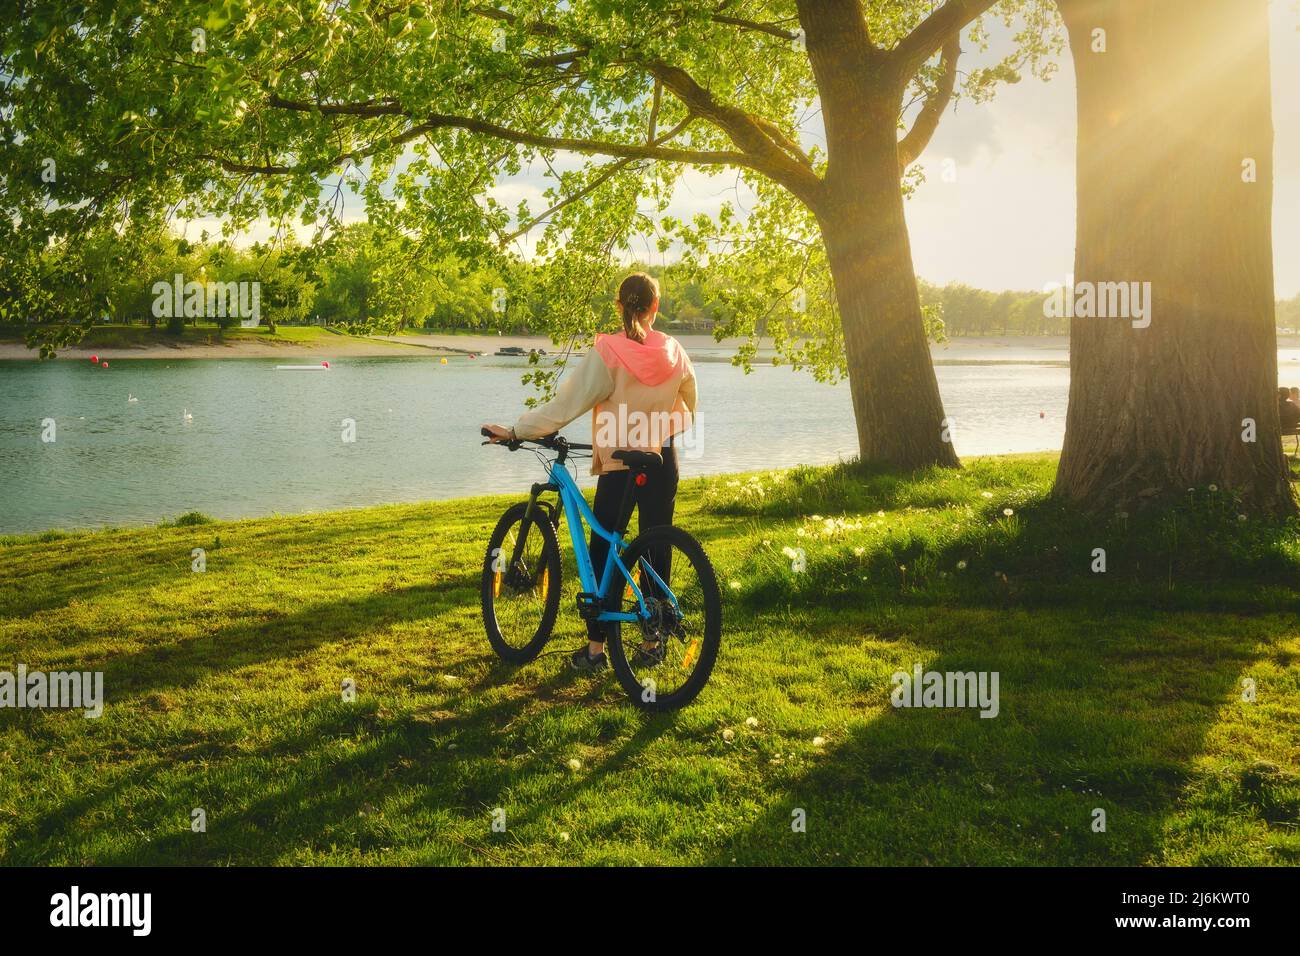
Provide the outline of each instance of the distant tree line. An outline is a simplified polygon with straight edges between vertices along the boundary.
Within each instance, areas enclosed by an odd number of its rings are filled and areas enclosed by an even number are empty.
[[[88,245],[73,277],[85,286],[102,322],[146,325],[176,332],[198,321],[226,328],[238,323],[237,317],[156,316],[154,284],[181,275],[186,282],[261,282],[262,319],[267,326],[318,324],[359,332],[431,331],[524,334],[544,327],[548,306],[538,268],[524,261],[480,266],[449,256],[424,261],[406,237],[385,234],[365,222],[349,225],[324,242],[307,248],[291,240],[239,246],[205,236],[192,241],[163,226],[129,241],[106,237]],[[603,291],[590,297],[589,308],[617,326],[612,303],[618,280],[631,268],[647,271],[661,282],[661,327],[678,332],[730,334],[743,320],[740,310],[762,306],[755,324],[760,335],[767,333],[770,318],[779,317],[784,335],[801,331],[797,295],[757,305],[740,296],[722,277],[696,267],[635,263],[610,271]],[[941,287],[921,280],[920,293],[931,337],[1033,336],[1068,335],[1069,318],[1045,315],[1046,293],[1023,291],[990,292],[954,282]],[[1300,334],[1300,297],[1277,302],[1278,331]]]
[[[1048,317],[1044,308],[1047,293],[1012,291],[992,292],[974,288],[957,282],[940,287],[921,280],[920,289],[923,304],[937,308],[942,319],[945,334],[951,337],[1069,335],[1069,319],[1065,317]],[[1277,301],[1276,321],[1279,332],[1300,335],[1300,294],[1290,299]]]

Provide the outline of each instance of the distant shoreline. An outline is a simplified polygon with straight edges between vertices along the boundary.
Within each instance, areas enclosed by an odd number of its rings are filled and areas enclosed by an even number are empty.
[[[59,349],[55,358],[86,362],[94,354],[107,361],[131,359],[205,359],[284,358],[296,361],[326,361],[336,358],[363,357],[491,355],[501,348],[544,349],[548,355],[560,355],[564,349],[545,336],[444,333],[410,333],[405,335],[356,337],[322,331],[306,342],[289,339],[263,340],[234,336],[208,341],[167,341],[160,336],[156,341],[112,344],[80,343]],[[979,337],[959,336],[930,346],[936,362],[960,358],[962,352],[976,349],[994,351],[1004,348],[1051,351],[1068,350],[1069,336],[999,336]],[[735,350],[746,340],[734,338],[717,341],[707,334],[686,333],[676,336],[688,351]],[[0,360],[39,360],[39,354],[18,341],[0,341]],[[1300,348],[1300,336],[1278,336],[1278,348]],[[983,356],[984,362],[997,362],[996,356]]]
[[[427,349],[384,341],[331,335],[327,340],[316,340],[309,342],[267,342],[233,339],[209,344],[196,342],[133,344],[79,344],[58,349],[55,359],[85,361],[96,355],[107,361],[133,359],[189,359],[284,358],[296,361],[323,361],[338,357],[361,357],[426,354]],[[20,342],[0,342],[0,360],[39,360],[39,353]]]

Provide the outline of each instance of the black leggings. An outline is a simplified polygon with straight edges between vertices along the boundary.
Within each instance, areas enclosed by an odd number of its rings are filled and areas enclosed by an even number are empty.
[[[633,481],[631,500],[637,511],[639,533],[653,526],[672,524],[679,473],[674,447],[667,445],[662,448],[663,466],[646,471],[647,482],[639,487]],[[624,530],[630,522],[630,512],[625,516],[618,513],[626,489],[633,475],[628,469],[599,475],[596,487],[593,509],[597,521],[608,530]],[[592,533],[589,548],[594,571],[598,578],[603,572],[609,549],[608,542]],[[606,639],[604,623],[588,620],[587,625],[589,640],[603,643]],[[667,568],[659,568],[660,562],[651,556],[651,565],[667,581]],[[614,596],[621,596],[622,586],[615,588],[611,585]]]

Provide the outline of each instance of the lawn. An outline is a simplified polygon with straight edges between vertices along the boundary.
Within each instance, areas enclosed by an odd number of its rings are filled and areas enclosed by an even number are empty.
[[[1074,517],[1048,498],[1053,456],[972,460],[961,473],[867,474],[848,466],[685,481],[677,521],[704,540],[723,581],[726,629],[720,663],[700,700],[675,716],[645,717],[624,701],[614,678],[571,676],[559,654],[581,643],[579,621],[567,610],[547,655],[518,670],[493,659],[479,622],[478,575],[489,530],[509,499],[499,497],[302,516],[0,539],[0,668],[103,670],[106,706],[99,720],[64,711],[0,710],[0,863],[39,864],[1282,864],[1300,863],[1300,528],[1238,520],[1230,495],[1212,488],[1189,491],[1184,508],[1157,516]],[[891,674],[919,663],[929,670],[998,672],[1001,711],[991,720],[970,709],[894,709]],[[805,550],[807,569],[797,573],[783,548]],[[206,572],[190,570],[194,547],[206,548]],[[193,809],[206,811],[206,832],[191,831]],[[1094,548],[1106,549],[1107,571],[1093,572]],[[356,681],[355,702],[339,692],[344,679]]]

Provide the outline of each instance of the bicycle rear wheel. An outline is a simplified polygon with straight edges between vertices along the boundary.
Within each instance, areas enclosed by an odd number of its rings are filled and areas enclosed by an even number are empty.
[[[481,606],[488,639],[495,652],[506,661],[519,664],[534,660],[549,639],[557,617],[561,595],[561,557],[555,530],[543,511],[535,510],[531,518],[526,519],[528,504],[522,501],[508,509],[499,521],[490,538],[484,561],[481,583]],[[522,537],[523,545],[516,558],[517,544]]]
[[[702,690],[715,663],[720,646],[722,626],[721,597],[713,567],[701,545],[690,534],[675,526],[658,526],[639,535],[623,553],[623,563],[631,571],[652,615],[639,625],[625,624],[613,629],[606,649],[615,674],[633,703],[645,710],[656,712],[676,710],[690,703]],[[621,608],[628,611],[639,611],[630,587],[626,587]],[[666,594],[646,568],[652,568],[669,588]],[[647,653],[642,648],[649,643],[651,650]]]

